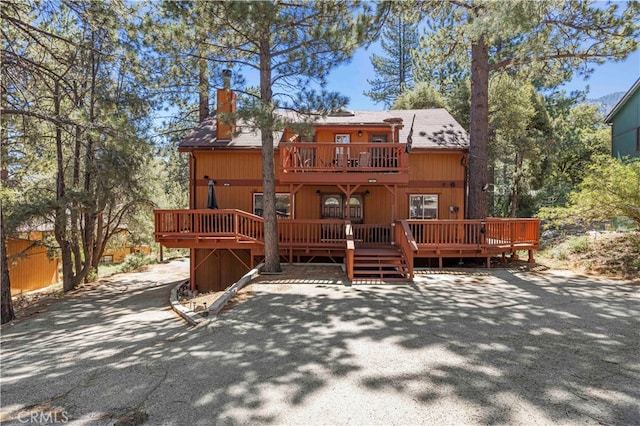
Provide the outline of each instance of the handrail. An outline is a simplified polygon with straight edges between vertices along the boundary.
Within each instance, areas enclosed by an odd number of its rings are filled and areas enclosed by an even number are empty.
[[[430,247],[438,251],[441,247],[451,248],[463,248],[474,247],[481,250],[509,247],[513,251],[519,247],[526,246],[537,248],[539,244],[539,219],[501,218],[488,218],[484,220],[477,219],[457,220],[425,220],[411,219],[406,221],[414,236],[418,247]]]
[[[345,221],[346,248],[345,257],[345,266],[348,278],[351,282],[354,278],[354,268],[355,246],[353,231],[353,228],[350,221]]]
[[[414,261],[414,253],[418,252],[418,247],[416,243],[412,232],[405,220],[399,220],[394,223],[394,239],[407,262],[409,269],[409,278],[414,279],[414,271],[413,267]]]
[[[155,234],[165,236],[178,235],[185,236],[189,234],[225,237],[233,237],[237,240],[247,239],[259,242],[264,241],[264,218],[236,209],[221,209],[217,210],[205,209],[186,209],[184,210],[154,210],[155,219]]]

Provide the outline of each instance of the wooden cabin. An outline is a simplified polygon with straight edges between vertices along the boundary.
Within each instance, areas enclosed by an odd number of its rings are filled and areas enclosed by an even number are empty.
[[[305,135],[288,130],[275,134],[276,189],[280,256],[287,262],[331,262],[344,263],[349,279],[388,279],[408,280],[412,278],[415,259],[433,257],[441,268],[445,257],[486,257],[522,249],[533,251],[538,245],[538,221],[509,219],[465,220],[465,198],[467,179],[468,135],[445,109],[386,111],[342,111],[317,120]],[[217,120],[214,113],[180,143],[179,150],[190,157],[190,210],[155,210],[155,240],[168,247],[191,248],[191,287],[202,292],[225,289],[264,258],[262,204],[261,134],[239,123],[230,124]],[[217,93],[218,113],[235,112],[235,94],[227,87]],[[217,203],[211,206],[213,194]]]

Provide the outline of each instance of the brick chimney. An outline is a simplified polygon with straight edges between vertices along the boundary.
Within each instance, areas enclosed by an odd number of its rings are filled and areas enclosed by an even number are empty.
[[[223,115],[237,112],[236,111],[236,94],[230,90],[230,83],[232,72],[229,70],[223,70],[223,88],[217,90],[217,119],[216,132],[218,140],[231,140],[236,130],[235,122],[228,122],[229,118]]]

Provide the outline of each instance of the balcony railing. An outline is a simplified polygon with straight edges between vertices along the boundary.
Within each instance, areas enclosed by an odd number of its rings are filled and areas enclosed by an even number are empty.
[[[281,145],[281,178],[288,180],[295,180],[303,177],[294,175],[301,173],[358,173],[367,175],[376,174],[399,174],[408,175],[408,155],[405,151],[405,144],[393,143],[352,143],[348,144],[328,143],[310,143],[297,142]]]

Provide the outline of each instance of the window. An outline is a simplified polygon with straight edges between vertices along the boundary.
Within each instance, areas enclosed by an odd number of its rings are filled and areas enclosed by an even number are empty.
[[[292,205],[291,201],[291,197],[289,193],[276,193],[276,213],[278,218],[289,219],[291,218]],[[253,193],[253,213],[259,216],[263,216],[264,212],[263,197],[263,193]]]
[[[410,219],[437,219],[438,215],[438,195],[428,194],[412,194],[410,197],[410,203],[409,207],[410,211]]]
[[[113,264],[113,255],[105,255],[104,257],[103,255],[100,261],[101,264]]]
[[[335,142],[338,143],[342,143],[346,144],[350,143],[350,134],[337,134],[335,137]]]
[[[346,214],[346,197],[341,194],[325,194],[322,198],[322,219],[344,219]],[[363,214],[363,196],[360,194],[353,194],[350,199],[349,204],[350,220],[357,223],[362,222]]]

